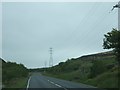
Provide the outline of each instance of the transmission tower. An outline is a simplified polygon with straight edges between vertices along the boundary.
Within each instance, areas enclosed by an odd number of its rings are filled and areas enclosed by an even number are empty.
[[[52,57],[53,52],[53,48],[50,48],[49,50],[50,54],[49,67],[52,67],[53,65],[53,55]]]
[[[47,65],[47,62],[46,61],[44,63],[46,69]]]

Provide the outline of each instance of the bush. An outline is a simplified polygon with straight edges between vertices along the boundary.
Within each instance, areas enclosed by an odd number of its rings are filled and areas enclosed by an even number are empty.
[[[91,78],[95,77],[100,74],[106,71],[107,69],[105,65],[102,61],[95,60],[93,63],[92,67],[90,69],[90,76]]]
[[[22,64],[19,64],[11,62],[5,62],[7,63],[3,63],[2,66],[2,74],[3,78],[2,76],[3,83],[6,82],[7,82],[13,79],[14,78],[26,77],[28,75],[28,71],[26,67]]]

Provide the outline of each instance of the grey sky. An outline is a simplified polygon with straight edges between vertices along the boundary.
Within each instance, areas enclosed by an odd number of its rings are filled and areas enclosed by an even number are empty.
[[[61,2],[57,3],[53,2],[45,3],[41,2],[41,3],[33,3],[26,2],[28,3],[23,3],[17,2],[19,3],[3,3],[2,8],[2,43],[3,47],[2,48],[2,57],[6,60],[18,62],[18,63],[22,63],[29,68],[38,67],[44,67],[45,60],[46,62],[47,60],[47,65],[48,67],[49,55],[49,48],[53,46],[53,55],[54,65],[69,58],[78,57],[82,55],[99,52],[105,51],[102,47],[102,41],[105,33],[112,30],[112,28],[117,28],[118,19],[117,16],[117,9],[110,13],[108,12],[111,10],[112,6],[116,4],[115,2],[108,3],[102,2],[101,3],[89,2],[81,3],[83,2],[75,3],[71,2],[63,3]]]

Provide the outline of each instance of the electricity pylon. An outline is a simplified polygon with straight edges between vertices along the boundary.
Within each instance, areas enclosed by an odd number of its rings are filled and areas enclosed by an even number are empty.
[[[52,67],[53,65],[53,55],[52,57],[53,52],[53,48],[50,48],[49,50],[50,54],[49,67]]]

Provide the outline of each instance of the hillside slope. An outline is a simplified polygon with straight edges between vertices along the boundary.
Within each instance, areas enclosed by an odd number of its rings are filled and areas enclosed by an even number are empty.
[[[28,72],[27,68],[22,64],[18,64],[15,62],[7,62],[4,60],[0,58],[0,61],[2,61],[2,83],[4,88],[22,88],[26,87],[27,82]]]
[[[102,53],[94,54],[90,55],[86,55],[78,58],[74,58],[66,61],[67,62],[62,62],[57,65],[50,68],[43,69],[45,70],[45,73],[43,74],[48,75],[54,77],[60,78],[76,82],[84,83],[96,86],[102,88],[116,88],[118,84],[117,85],[118,81],[117,83],[118,75],[117,62],[115,60],[115,55],[114,57],[113,52],[106,52]]]

